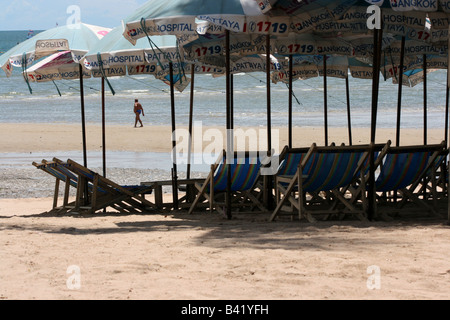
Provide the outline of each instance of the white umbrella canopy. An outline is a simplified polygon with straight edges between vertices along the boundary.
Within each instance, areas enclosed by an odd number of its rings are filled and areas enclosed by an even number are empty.
[[[111,30],[100,26],[89,25],[82,23],[78,23],[54,28],[44,31],[34,36],[19,44],[0,56],[0,66],[5,72],[7,76],[11,75],[13,67],[21,67],[25,69],[35,61],[43,57],[48,56],[54,53],[64,51],[70,51],[75,62],[79,61],[85,53],[87,53],[92,46]]]
[[[150,40],[142,38],[136,41],[134,45],[128,41],[123,36],[123,26],[121,25],[114,29],[87,52],[82,60],[82,64],[86,70],[94,72],[94,76],[98,75],[106,78],[112,76],[123,76],[127,75],[147,74],[154,75],[156,78],[164,81],[168,74],[168,63],[173,61],[176,70],[181,70],[185,67],[182,62],[182,58],[178,46],[176,36],[152,36]],[[181,75],[176,83],[178,91],[183,91],[185,87],[189,84],[189,80],[185,77],[183,72],[179,72]],[[111,90],[114,92],[111,86]]]
[[[76,63],[73,59],[71,51],[61,51],[53,54],[37,62],[27,69],[23,74],[32,82],[43,82],[59,80],[70,80],[79,79],[79,63]],[[83,75],[84,78],[91,78],[91,73],[84,70]]]
[[[83,72],[79,63],[81,59],[89,50],[92,46],[106,35],[111,29],[103,27],[81,23],[76,23],[49,29],[38,34],[19,44],[0,56],[0,66],[5,72],[8,77],[12,74],[13,67],[22,67],[24,78],[31,94],[30,80],[38,82],[60,79],[80,79],[80,98],[82,121],[82,136],[84,164],[87,167],[86,135],[84,113],[84,101],[83,78],[89,76]],[[47,56],[30,69],[34,62]],[[80,76],[82,72],[84,76]]]

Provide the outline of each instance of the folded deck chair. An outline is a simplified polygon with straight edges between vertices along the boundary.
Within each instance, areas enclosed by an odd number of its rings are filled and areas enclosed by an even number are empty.
[[[218,197],[225,195],[227,188],[228,167],[231,167],[231,180],[232,206],[240,208],[247,206],[252,208],[257,207],[262,211],[266,211],[266,209],[259,200],[253,193],[255,190],[257,182],[260,176],[260,171],[262,164],[260,158],[254,152],[234,152],[233,159],[233,163],[229,166],[226,162],[226,154],[223,150],[216,162],[211,166],[211,170],[204,182],[194,184],[198,192],[188,212],[190,214],[198,207],[202,204],[209,206],[210,212],[216,210],[223,214],[224,201],[218,201]]]
[[[41,163],[33,162],[32,164],[37,168],[55,177],[55,183],[53,204],[52,211],[58,211],[60,212],[64,210],[74,208],[68,202],[69,197],[70,187],[77,189],[78,185],[78,180],[76,176],[69,172],[64,170],[58,170],[56,167],[59,165],[57,163],[49,161],[42,159]],[[66,183],[65,184],[63,199],[63,205],[58,208],[58,202],[60,182]]]
[[[393,192],[399,195],[400,201],[391,206],[396,210],[403,208],[408,203],[414,203],[416,207],[434,214],[437,214],[435,206],[429,204],[424,193],[427,189],[431,191],[433,200],[436,198],[436,170],[444,160],[446,156],[445,141],[440,144],[417,146],[390,147],[380,165],[380,172],[375,182],[376,188],[376,192],[382,193]],[[381,203],[384,198],[380,197],[377,205]]]
[[[68,159],[66,163],[54,157],[52,163],[46,164],[66,177],[66,181],[71,181],[71,185],[76,186],[77,190],[75,200],[71,205],[72,209],[69,211],[85,211],[88,213],[93,213],[104,208],[111,207],[121,212],[127,213],[134,212],[143,212],[150,208],[154,208],[154,204],[145,199],[144,195],[152,192],[151,187],[139,186],[121,186],[72,160]],[[87,197],[83,197],[87,186]],[[65,201],[67,197],[67,188],[66,186]]]
[[[351,184],[355,183],[359,178],[367,169],[368,157],[371,150],[374,151],[374,146],[365,145],[361,146],[341,146],[319,147],[314,143],[303,157],[294,175],[283,175],[279,174],[275,177],[277,193],[283,197],[277,199],[277,205],[269,220],[274,220],[281,210],[283,206],[287,201],[299,211],[299,220],[304,217],[311,222],[316,221],[311,214],[322,213],[328,214],[335,212],[357,215],[361,220],[365,220],[364,210],[359,208],[345,196]],[[311,194],[311,200],[307,202],[306,195]],[[319,195],[324,193],[326,197]],[[331,197],[332,201],[328,201]]]

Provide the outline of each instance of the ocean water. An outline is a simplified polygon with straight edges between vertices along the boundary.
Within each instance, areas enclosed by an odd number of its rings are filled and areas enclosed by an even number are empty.
[[[18,123],[36,122],[41,123],[80,123],[80,92],[79,81],[64,80],[46,83],[31,83],[33,91],[31,95],[19,69],[16,67],[12,77],[8,78],[0,71],[0,121]],[[117,94],[112,94],[106,85],[106,120],[108,124],[123,125],[134,125],[133,103],[135,98],[139,99],[143,106],[146,114],[145,121],[146,125],[171,125],[170,104],[170,91],[167,85],[149,75],[108,78]],[[235,128],[242,126],[267,126],[266,103],[266,82],[264,73],[234,75],[234,122]],[[195,75],[194,121],[202,121],[203,126],[213,126],[224,127],[226,123],[225,109],[226,105],[225,84],[225,77],[214,78],[208,75]],[[293,125],[297,127],[321,127],[324,123],[324,100],[323,77],[319,77],[306,80],[294,82]],[[428,75],[427,100],[428,128],[444,128],[446,70],[439,70]],[[352,127],[370,127],[371,91],[371,80],[357,79],[349,77]],[[328,123],[330,127],[347,127],[345,79],[327,77]],[[402,108],[402,128],[416,128],[423,124],[423,85],[419,84],[413,88],[403,87]],[[397,86],[390,80],[382,80],[380,86],[377,127],[393,128],[396,124]],[[271,121],[273,126],[288,126],[288,89],[284,83],[271,83]],[[101,123],[101,83],[99,78],[84,80],[86,119],[87,123]],[[176,115],[176,123],[180,125],[188,125],[190,93],[190,85],[184,91],[175,93]],[[17,43],[26,39],[29,30],[22,31],[0,31],[0,51],[5,51]],[[59,96],[55,83],[63,95]]]

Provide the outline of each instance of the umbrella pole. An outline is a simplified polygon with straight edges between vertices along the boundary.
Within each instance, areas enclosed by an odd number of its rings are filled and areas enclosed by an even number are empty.
[[[328,124],[327,105],[327,70],[326,59],[326,55],[324,55],[323,58],[323,76],[324,96],[324,128],[325,142],[325,146],[328,146]]]
[[[103,176],[106,177],[106,140],[105,119],[105,81],[104,77],[102,77],[101,86],[102,91],[101,95],[102,105],[102,148],[103,168]]]
[[[187,173],[186,175],[187,179],[190,179],[191,169],[191,162],[192,142],[193,120],[193,115],[194,93],[194,86],[195,68],[195,64],[192,64],[191,68],[191,81],[190,100],[189,121],[189,135],[188,156]]]
[[[225,46],[226,60],[226,114],[227,142],[226,157],[227,175],[226,198],[226,213],[227,219],[232,219],[231,200],[231,165],[230,161],[235,158],[231,155],[234,151],[232,147],[233,135],[232,137],[231,118],[231,79],[230,44],[230,35],[229,30],[226,30],[226,42]],[[215,188],[212,185],[211,188]]]
[[[86,135],[85,116],[85,112],[84,95],[83,74],[83,72],[81,64],[79,64],[80,80],[80,99],[81,103],[82,131],[83,154],[83,163],[86,168],[87,166],[87,160],[86,141]]]
[[[450,54],[448,54],[447,57],[447,86],[446,90],[447,94],[446,108],[447,114],[446,120],[448,121],[448,108],[449,96],[450,78],[450,74],[449,70],[450,66]],[[449,185],[447,181],[446,185],[447,189],[447,199],[448,197],[447,206],[448,206],[447,211],[447,224],[450,225],[450,202],[449,189]],[[447,171],[446,173],[449,177],[450,175],[450,165],[448,162],[448,157],[446,163],[447,167]],[[450,45],[450,37],[448,40],[448,45]],[[447,133],[446,135],[446,139],[448,139]],[[448,130],[448,127],[446,127],[446,130]],[[447,180],[446,178],[445,181]]]
[[[234,77],[232,73],[230,73],[230,89],[231,87],[230,94],[230,128],[234,130]],[[233,142],[234,144],[234,141]]]
[[[83,73],[83,72],[81,64],[79,64],[80,86],[80,95],[81,107],[82,133],[83,155],[83,161],[84,167],[88,168],[87,167],[87,157],[86,136],[85,114],[84,94]],[[84,204],[87,204],[88,200],[88,185],[87,181],[85,181],[84,188]]]
[[[374,28],[374,41],[373,64],[372,100],[371,117],[371,128],[370,143],[372,147],[375,142],[376,125],[378,102],[378,96],[379,74],[380,67],[381,53],[382,30]],[[369,163],[370,167],[369,172],[368,195],[368,219],[373,221],[375,214],[375,191],[376,193],[375,184],[375,172],[374,155],[373,148],[369,154]]]
[[[272,147],[271,140],[271,95],[270,74],[271,61],[270,58],[270,35],[266,35],[266,79],[267,101],[267,151],[270,152]]]
[[[289,86],[288,113],[288,144],[289,148],[292,148],[292,115],[293,103],[292,99],[293,87],[293,78],[292,80],[293,74],[293,55],[289,55]]]
[[[266,39],[266,80],[267,118],[267,156],[271,157],[272,153],[272,148],[271,125],[271,90],[270,77],[271,65],[270,36],[271,35],[267,34]],[[273,208],[273,200],[272,191],[273,183],[271,175],[264,175],[264,181],[265,189],[263,194],[264,202],[267,208]]]
[[[403,71],[404,67],[403,65],[404,61],[405,41],[405,37],[402,37],[401,44],[401,49],[400,62],[399,69],[398,90],[398,97],[397,112],[397,116],[396,137],[396,146],[400,146],[400,129],[401,111],[402,93]]]
[[[350,102],[349,83],[348,74],[346,78],[345,79],[346,85],[346,89],[347,107],[347,115],[348,129],[349,141],[349,145],[352,145],[352,138],[351,121]]]
[[[423,54],[423,91],[424,91],[423,95],[423,99],[424,107],[423,105],[424,111],[423,109],[424,115],[424,125],[423,123],[424,128],[423,137],[424,145],[427,145],[427,61],[426,54]]]
[[[178,194],[177,171],[176,149],[175,130],[176,129],[175,122],[175,111],[174,88],[173,65],[172,61],[169,64],[170,80],[170,84],[171,106],[171,112],[172,134],[172,153],[173,157],[172,180],[173,204],[173,209],[178,211]]]
[[[448,136],[449,118],[449,86],[448,77],[447,80],[446,93],[445,112],[445,122],[444,137],[446,148],[448,148]]]

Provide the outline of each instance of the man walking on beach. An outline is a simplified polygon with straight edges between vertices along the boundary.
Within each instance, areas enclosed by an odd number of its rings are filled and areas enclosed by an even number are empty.
[[[142,122],[140,118],[140,116],[141,112],[143,117],[144,115],[145,117],[144,112],[142,105],[138,102],[138,99],[135,99],[134,108],[134,112],[136,116],[135,123],[134,127],[138,127],[137,126],[138,121],[140,123],[140,127],[144,127],[143,126]]]

